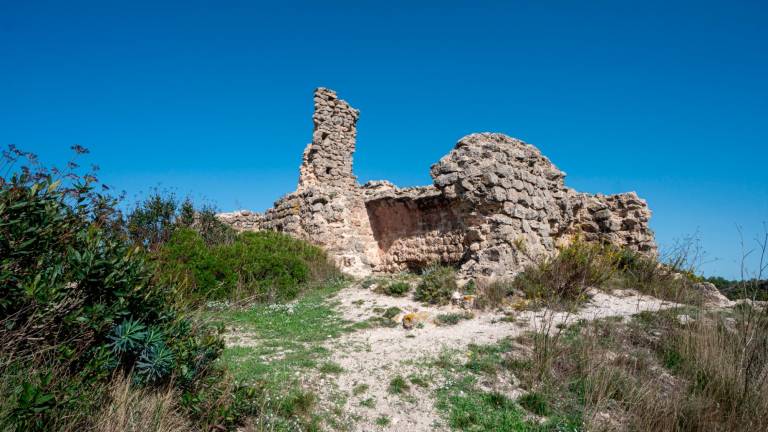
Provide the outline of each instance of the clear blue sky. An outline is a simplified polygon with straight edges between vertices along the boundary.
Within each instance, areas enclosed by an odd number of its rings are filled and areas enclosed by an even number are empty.
[[[312,90],[319,85],[332,88],[361,111],[355,167],[359,180],[388,179],[402,186],[430,184],[429,168],[465,134],[481,131],[500,131],[537,145],[556,165],[568,173],[567,184],[581,191],[612,193],[634,190],[648,200],[654,213],[652,225],[663,248],[682,236],[698,232],[710,260],[704,273],[737,277],[739,248],[736,226],[741,225],[749,242],[768,218],[768,4],[764,1],[619,1],[325,2],[139,1],[50,2],[0,0],[0,145],[12,143],[39,154],[43,161],[56,164],[67,159],[69,146],[78,143],[92,149],[87,161],[101,165],[103,180],[135,197],[157,185],[210,202],[223,210],[268,208],[275,199],[295,188],[301,152],[311,137]]]

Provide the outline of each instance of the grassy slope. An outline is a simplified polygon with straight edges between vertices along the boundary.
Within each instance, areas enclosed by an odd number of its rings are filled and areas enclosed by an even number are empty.
[[[324,361],[330,353],[321,346],[325,341],[336,338],[351,329],[350,323],[342,319],[334,307],[334,303],[331,297],[341,288],[341,284],[334,284],[312,292],[294,302],[286,304],[257,305],[245,310],[231,310],[216,313],[214,319],[236,329],[248,341],[242,344],[247,346],[228,346],[221,359],[232,371],[239,381],[245,383],[257,381],[282,388],[286,382],[298,377],[300,371],[318,367],[333,368]]]

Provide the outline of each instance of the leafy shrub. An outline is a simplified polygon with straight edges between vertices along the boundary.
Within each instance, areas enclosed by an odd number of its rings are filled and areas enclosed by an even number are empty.
[[[175,292],[171,286],[156,282],[153,277],[154,267],[143,251],[127,242],[115,199],[94,191],[95,176],[70,173],[53,176],[61,171],[22,167],[21,172],[0,180],[0,351],[0,386],[3,390],[0,406],[0,428],[4,430],[48,430],[87,429],[94,419],[92,414],[104,400],[110,379],[133,370],[135,383],[143,385],[166,386],[172,382],[185,394],[195,392],[199,382],[211,373],[213,363],[224,346],[215,329],[194,323],[172,305]],[[11,165],[24,156],[34,158],[11,147],[0,164]]]
[[[454,313],[438,314],[435,318],[435,322],[439,325],[454,325],[458,324],[462,320],[474,318],[472,314],[468,312],[464,313]]]
[[[151,196],[137,204],[135,209],[128,215],[127,226],[130,238],[136,243],[140,244],[149,249],[154,250],[169,239],[177,222],[178,203],[173,195],[164,196],[155,191]],[[185,217],[183,221],[188,223],[194,217],[189,214],[190,209],[188,204],[185,208]]]
[[[184,297],[194,301],[227,299],[238,300],[248,298],[263,302],[293,299],[304,289],[313,283],[324,281],[339,274],[322,249],[280,233],[270,232],[249,232],[238,234],[230,244],[207,245],[202,235],[192,229],[182,228],[176,230],[167,243],[162,246],[157,254],[160,270],[159,279],[167,283],[176,283],[184,291]]]
[[[547,299],[583,300],[589,287],[600,287],[610,279],[616,271],[619,254],[617,250],[610,246],[576,241],[560,250],[559,254],[553,258],[547,258],[537,264],[528,267],[516,277],[513,283],[513,287],[522,291],[528,298]]]
[[[405,295],[410,289],[410,285],[405,282],[393,282],[384,287],[384,293],[391,296],[400,297]]]
[[[403,311],[399,308],[394,306],[386,309],[382,315],[384,318],[391,319],[393,318],[402,312]]]
[[[415,291],[414,298],[419,301],[422,301],[434,304],[445,304],[449,303],[452,295],[458,289],[456,281],[455,271],[452,267],[435,265],[428,268],[423,273],[422,278]]]

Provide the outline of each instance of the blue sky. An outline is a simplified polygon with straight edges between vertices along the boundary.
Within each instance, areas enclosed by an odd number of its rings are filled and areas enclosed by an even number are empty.
[[[312,90],[319,85],[332,88],[361,111],[355,167],[359,180],[388,179],[401,186],[430,184],[429,166],[447,153],[461,136],[478,131],[500,131],[537,145],[557,166],[568,173],[567,184],[581,191],[612,193],[634,190],[649,201],[658,242],[664,248],[679,238],[697,233],[707,254],[704,273],[738,277],[740,249],[736,226],[743,227],[745,240],[750,243],[768,217],[768,3],[757,1],[645,1],[365,2],[141,1],[57,2],[0,0],[0,144],[13,144],[39,154],[43,161],[62,164],[75,142],[92,149],[85,162],[101,165],[102,179],[136,198],[157,185],[216,205],[221,209],[267,209],[275,199],[295,188],[301,152],[311,137]]]

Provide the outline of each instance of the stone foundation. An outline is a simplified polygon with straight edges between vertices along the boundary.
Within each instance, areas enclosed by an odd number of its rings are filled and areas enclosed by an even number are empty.
[[[344,271],[359,276],[377,272],[417,270],[434,263],[450,264],[458,268],[462,277],[509,277],[520,271],[526,264],[556,253],[557,248],[579,237],[589,241],[603,241],[648,254],[657,252],[653,235],[647,224],[651,214],[646,203],[633,192],[611,196],[580,193],[564,186],[565,175],[533,146],[502,134],[482,133],[469,135],[459,140],[454,149],[431,168],[433,186],[400,189],[385,181],[370,182],[360,187],[352,171],[352,157],[356,142],[356,122],[360,114],[329,89],[316,89],[313,139],[304,152],[297,191],[283,197],[265,215],[244,211],[220,214],[219,218],[239,230],[272,230],[284,232],[324,247]]]

